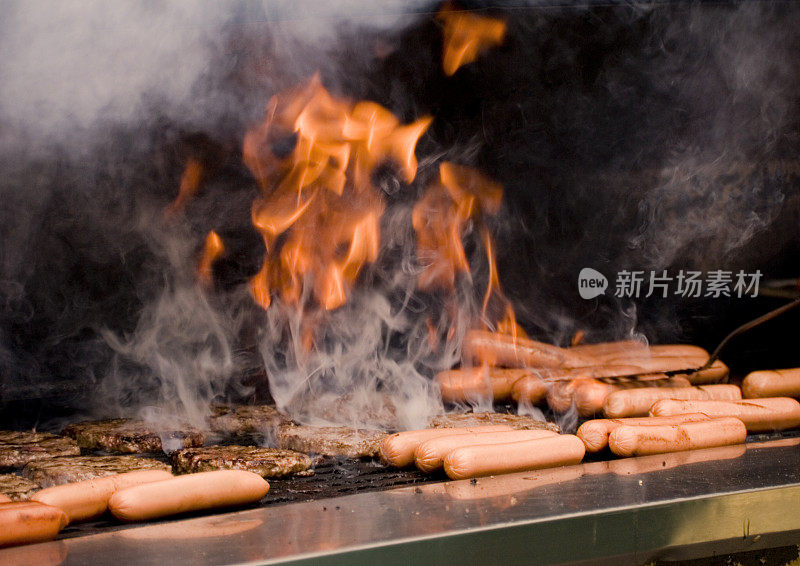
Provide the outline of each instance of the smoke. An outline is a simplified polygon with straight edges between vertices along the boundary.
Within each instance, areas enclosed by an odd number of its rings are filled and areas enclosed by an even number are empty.
[[[241,376],[261,366],[268,373],[275,402],[306,422],[401,427],[419,426],[440,407],[430,376],[458,362],[462,334],[478,315],[479,295],[486,286],[488,266],[476,259],[470,281],[460,283],[453,314],[442,297],[415,294],[412,282],[418,271],[408,211],[422,184],[406,187],[390,174],[379,181],[390,212],[384,217],[382,262],[365,270],[346,306],[310,324],[317,333],[313,348],[303,348],[308,333],[295,312],[278,302],[265,313],[253,306],[244,285],[258,268],[263,244],[250,225],[249,206],[259,189],[241,163],[241,141],[271,95],[320,69],[326,86],[337,94],[377,101],[406,121],[430,113],[436,120],[419,145],[420,177],[430,176],[443,158],[475,167],[504,186],[504,205],[490,228],[497,244],[500,280],[525,328],[535,337],[563,344],[579,328],[592,340],[642,336],[646,308],[606,298],[582,303],[575,282],[580,268],[593,267],[609,275],[620,268],[639,269],[756,267],[780,250],[797,229],[787,230],[783,217],[796,200],[798,129],[797,10],[785,3],[748,2],[731,5],[492,7],[509,18],[506,43],[446,78],[441,71],[441,31],[429,2],[370,2],[273,2],[193,4],[148,2],[84,3],[5,2],[0,31],[0,195],[5,203],[0,215],[0,362],[6,399],[55,397],[63,403],[115,413],[174,414],[200,424],[210,401],[251,396],[254,386]],[[178,220],[165,221],[163,211],[175,197],[187,155],[204,162],[207,174],[203,186]],[[220,232],[227,250],[217,266],[214,291],[197,285],[195,257],[209,229]],[[681,323],[656,308],[661,321],[646,332],[649,339],[675,339]],[[471,259],[481,258],[481,244],[472,232],[466,239]],[[776,244],[768,250],[752,248],[753,238],[766,235]]]
[[[139,116],[147,97],[165,102],[166,110],[188,107],[196,81],[206,71],[215,39],[219,40],[221,28],[231,17],[222,2],[201,7],[177,2],[125,2],[110,4],[102,1],[51,3],[35,2],[5,2],[0,34],[0,114],[4,120],[28,131],[64,142],[86,129],[94,129],[101,123],[130,122]]]

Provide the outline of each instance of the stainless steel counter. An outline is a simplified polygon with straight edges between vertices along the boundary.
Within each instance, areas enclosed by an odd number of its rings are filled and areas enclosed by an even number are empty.
[[[108,533],[0,551],[0,563],[22,560],[32,564],[152,565],[285,564],[493,564],[573,562],[640,564],[655,558],[676,559],[767,548],[800,542],[800,439],[786,439],[731,447],[603,462],[468,481],[446,482],[259,509],[156,524]]]

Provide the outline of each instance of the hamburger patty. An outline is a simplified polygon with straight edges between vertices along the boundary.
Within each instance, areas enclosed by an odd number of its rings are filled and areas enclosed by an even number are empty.
[[[89,421],[70,424],[61,433],[75,439],[80,447],[94,450],[99,449],[119,453],[170,452],[180,448],[202,446],[205,439],[201,431],[189,425],[178,428],[165,426],[161,427],[144,421],[125,419],[113,419],[109,420]]]
[[[305,454],[290,450],[245,446],[228,445],[224,446],[215,445],[206,447],[181,449],[173,453],[171,457],[174,470],[179,473],[190,473],[229,469],[234,469],[250,471],[258,474],[265,478],[276,478],[294,474],[303,474],[308,471],[312,464],[312,459]]]
[[[218,406],[214,408],[214,414],[207,419],[209,430],[216,433],[235,438],[260,438],[272,436],[276,428],[282,424],[290,422],[290,417],[278,411],[275,407],[266,405],[256,405],[254,406],[240,406],[236,407],[224,406]]]
[[[0,469],[6,469],[25,466],[28,462],[62,456],[74,456],[80,454],[80,449],[74,440],[67,438],[47,433],[8,431],[0,431]]]
[[[14,474],[0,474],[0,492],[15,501],[28,499],[33,493],[39,489],[39,485],[27,479]]]
[[[481,412],[477,413],[453,413],[436,416],[429,423],[430,428],[453,428],[486,425],[506,425],[515,429],[526,430],[551,430],[555,432],[560,432],[559,427],[553,423],[539,420],[529,417],[502,413]]]
[[[388,435],[384,432],[339,426],[333,427],[319,427],[303,425],[288,424],[278,427],[278,445],[282,448],[307,453],[312,453],[330,456],[342,456],[352,458],[371,457],[377,457],[380,442]]]
[[[32,462],[23,468],[21,475],[43,487],[48,487],[126,472],[142,470],[164,470],[171,471],[171,467],[167,464],[151,458],[144,458],[136,456],[127,455],[123,456],[87,456],[56,458],[42,461]]]

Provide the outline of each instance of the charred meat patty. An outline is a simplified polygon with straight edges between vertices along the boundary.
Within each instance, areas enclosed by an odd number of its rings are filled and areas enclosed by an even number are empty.
[[[174,470],[179,473],[190,473],[229,469],[234,469],[250,471],[258,474],[265,478],[276,478],[296,474],[306,475],[312,464],[312,459],[306,454],[290,450],[249,446],[227,445],[216,445],[204,447],[180,449],[171,455]]]
[[[182,426],[178,428],[169,426],[162,427],[145,421],[126,419],[112,419],[110,420],[88,421],[71,424],[64,428],[62,433],[75,439],[81,448],[96,450],[101,449],[110,452],[124,453],[171,452],[180,448],[202,446],[205,439],[201,431],[189,425]]]
[[[23,477],[13,474],[0,474],[0,492],[15,501],[28,499],[35,491],[39,490],[39,485]]]
[[[57,458],[29,463],[21,472],[24,477],[44,487],[48,487],[126,472],[142,470],[164,470],[171,471],[171,467],[167,464],[154,459],[128,455],[122,456],[86,456]]]
[[[209,430],[215,433],[234,438],[263,438],[273,436],[278,426],[290,422],[290,418],[277,410],[274,406],[264,405],[256,405],[252,406],[240,406],[236,407],[222,406],[214,407],[214,414],[207,419]]]
[[[74,456],[80,454],[80,449],[73,439],[46,433],[34,432],[0,431],[0,469],[7,469],[21,467],[30,462],[62,456]]]
[[[526,430],[551,430],[555,432],[560,432],[559,427],[555,424],[525,416],[501,413],[485,412],[471,413],[453,413],[440,415],[431,419],[429,426],[433,428],[452,428],[487,425],[506,425],[515,429]]]
[[[342,426],[320,427],[303,425],[287,424],[278,428],[278,445],[282,448],[307,453],[313,453],[328,456],[342,456],[352,458],[370,458],[377,457],[380,443],[388,434],[380,431],[357,429]]]

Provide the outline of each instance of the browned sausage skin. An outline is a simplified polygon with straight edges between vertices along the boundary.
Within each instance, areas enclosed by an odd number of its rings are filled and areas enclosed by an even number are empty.
[[[37,502],[27,501],[23,502],[10,502],[0,504],[0,547],[19,545],[52,540],[68,523],[67,515],[59,508]]]

